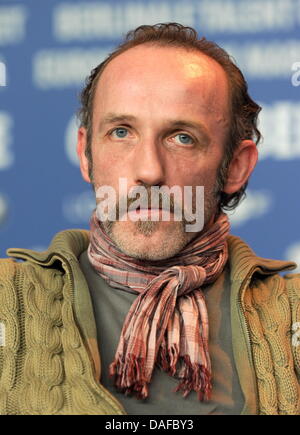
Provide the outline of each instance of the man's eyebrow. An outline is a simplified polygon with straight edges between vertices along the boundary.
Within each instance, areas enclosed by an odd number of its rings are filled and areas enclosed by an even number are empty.
[[[180,119],[170,119],[166,121],[166,125],[170,128],[175,128],[180,129],[191,128],[195,130],[202,135],[202,137],[208,145],[210,142],[210,137],[208,132],[205,126],[200,122],[186,120]],[[121,114],[109,113],[99,122],[99,131],[104,126],[108,124],[119,123],[129,121],[133,122],[138,120],[134,115],[125,114]]]
[[[104,126],[108,124],[124,122],[125,121],[136,121],[137,119],[135,116],[127,114],[121,114],[109,113],[100,121],[99,126],[99,131]]]

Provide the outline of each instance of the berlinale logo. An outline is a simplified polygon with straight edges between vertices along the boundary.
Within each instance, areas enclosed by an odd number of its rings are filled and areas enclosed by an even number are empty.
[[[6,86],[6,67],[4,63],[2,62],[0,62],[0,86]]]

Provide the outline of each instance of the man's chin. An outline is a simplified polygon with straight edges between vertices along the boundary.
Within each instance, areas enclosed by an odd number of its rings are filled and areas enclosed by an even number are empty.
[[[108,227],[104,227],[115,244],[122,252],[131,257],[144,260],[153,260],[151,261],[166,259],[172,257],[182,250],[187,243],[193,238],[194,233],[186,233],[182,222],[146,221],[139,221],[135,222],[129,221],[118,221],[113,223]]]

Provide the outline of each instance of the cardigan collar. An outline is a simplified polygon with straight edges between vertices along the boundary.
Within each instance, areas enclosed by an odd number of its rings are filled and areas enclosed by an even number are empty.
[[[58,233],[54,236],[47,250],[42,252],[35,251],[29,249],[11,248],[6,251],[8,256],[26,260],[46,266],[50,266],[58,259],[70,261],[78,260],[80,254],[88,248],[89,242],[89,230],[74,229],[72,230],[65,230]],[[279,272],[296,269],[295,262],[278,260],[268,259],[257,256],[247,244],[237,236],[229,235],[228,238],[229,258],[229,262],[231,273],[231,280],[236,281],[243,281],[247,275],[252,271],[256,271],[264,275],[274,274]]]

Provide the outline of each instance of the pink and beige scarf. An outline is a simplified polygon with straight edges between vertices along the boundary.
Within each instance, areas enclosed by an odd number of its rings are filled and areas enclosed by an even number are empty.
[[[138,398],[146,398],[155,363],[169,374],[177,377],[180,381],[175,391],[182,391],[185,398],[192,390],[197,391],[199,400],[209,400],[211,393],[211,366],[208,348],[209,331],[207,310],[204,295],[201,289],[203,285],[213,282],[221,274],[228,257],[226,238],[229,232],[229,221],[227,215],[222,213],[210,228],[196,237],[177,256],[161,261],[142,261],[128,256],[120,251],[104,231],[94,212],[91,218],[90,244],[88,250],[88,258],[93,267],[111,287],[134,290],[138,295],[134,301],[125,319],[114,361],[110,364],[110,375],[115,377],[115,386],[125,394],[135,393]]]

